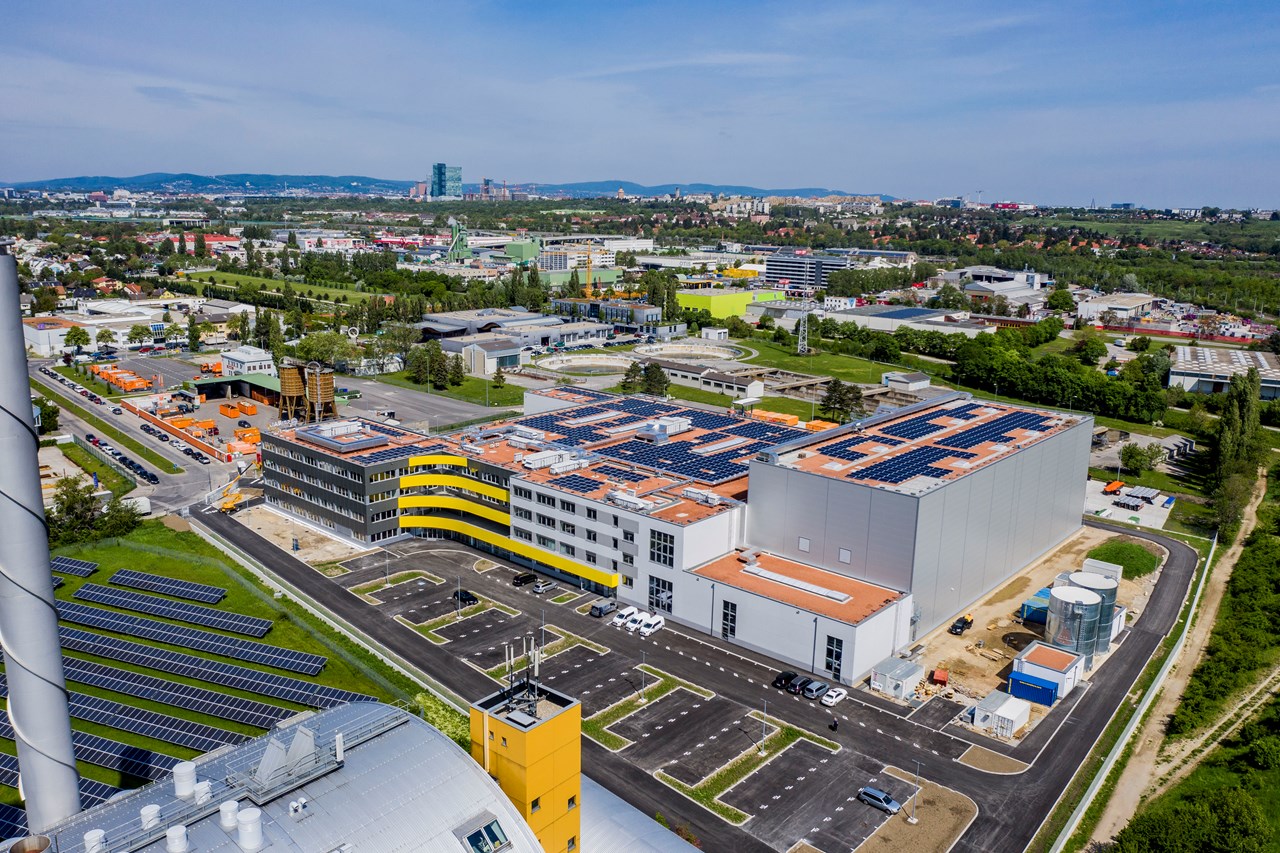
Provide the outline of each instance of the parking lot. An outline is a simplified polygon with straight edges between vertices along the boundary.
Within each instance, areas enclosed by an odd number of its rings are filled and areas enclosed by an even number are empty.
[[[1085,513],[1105,518],[1132,523],[1159,530],[1163,528],[1173,509],[1162,506],[1167,496],[1162,496],[1150,504],[1143,502],[1140,508],[1135,510],[1114,506],[1116,496],[1102,494],[1106,484],[1099,480],[1089,480],[1086,486]],[[1120,491],[1127,494],[1128,487]]]

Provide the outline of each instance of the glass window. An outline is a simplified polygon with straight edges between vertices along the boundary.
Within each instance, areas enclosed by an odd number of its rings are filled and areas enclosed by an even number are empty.
[[[560,551],[566,555],[571,556],[576,556],[576,550],[574,546],[564,543],[560,543]]]
[[[634,584],[634,578],[630,576],[622,575],[621,577],[621,581],[624,588],[633,588]],[[616,571],[616,561],[614,565]]]
[[[576,850],[576,836],[569,838],[567,844],[567,850],[571,851]]]
[[[531,520],[533,515],[531,511],[525,508],[519,507],[518,506],[513,508],[514,514],[516,517],[524,520]]]
[[[537,541],[538,545],[544,548],[554,550],[556,545],[555,540],[542,535],[537,535]]]
[[[649,558],[656,564],[668,567],[674,567],[674,535],[656,530],[650,530]]]
[[[527,500],[532,498],[532,493],[529,489],[521,487],[515,487],[513,491],[516,497]]]
[[[467,844],[473,853],[492,853],[509,844],[507,837],[497,821],[495,820],[478,830],[468,835],[466,839]]]
[[[634,556],[627,554],[623,554],[622,559],[623,563],[627,565],[634,565]]]
[[[851,552],[849,549],[841,548],[838,551],[838,558],[839,562],[847,564],[851,563]]]
[[[555,521],[553,517],[539,513],[537,516],[537,521],[539,525],[555,528]]]
[[[825,669],[830,672],[833,678],[838,680],[840,678],[842,661],[843,647],[843,640],[839,638],[828,636],[826,644]]]
[[[570,535],[576,535],[576,525],[566,521],[561,521],[560,526],[561,531]]]
[[[587,508],[585,512],[587,519],[592,520],[597,520],[598,514],[596,509],[592,508]]]
[[[530,808],[531,812],[538,812],[540,809],[540,798],[534,798],[531,803]]]
[[[629,542],[635,542],[635,536],[633,532],[629,531],[624,531],[623,535],[624,541]]]
[[[736,629],[737,607],[735,602],[725,601],[722,604],[722,638],[727,639],[733,639],[736,635]]]
[[[568,804],[567,806],[568,810],[574,810],[577,806],[576,796],[570,796],[568,799]]]
[[[532,534],[527,530],[517,527],[513,529],[513,533],[516,538],[528,541],[532,541]]]
[[[649,582],[649,610],[672,613],[673,595],[673,583],[666,579],[650,575]]]
[[[592,530],[586,530],[585,534],[587,541],[592,542],[597,542],[597,533]]]
[[[538,493],[536,497],[539,504],[554,507],[556,504],[556,499],[551,495],[542,493]]]
[[[559,506],[562,511],[573,514],[576,513],[576,503],[562,499],[559,502]]]

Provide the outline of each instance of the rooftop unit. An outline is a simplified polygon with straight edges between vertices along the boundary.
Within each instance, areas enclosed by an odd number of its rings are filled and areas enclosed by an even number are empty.
[[[719,506],[723,502],[723,498],[719,495],[713,492],[690,487],[685,489],[681,493],[682,497],[692,500],[698,503],[713,507]]]
[[[563,451],[545,451],[525,456],[522,463],[526,469],[537,470],[549,467],[566,460],[570,458],[570,453]]]
[[[607,500],[623,508],[638,512],[645,512],[653,508],[653,503],[649,501],[639,498],[632,493],[620,490],[612,490],[607,495]]]

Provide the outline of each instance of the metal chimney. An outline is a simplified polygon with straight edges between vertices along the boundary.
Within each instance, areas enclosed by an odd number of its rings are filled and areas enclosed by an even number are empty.
[[[7,712],[14,730],[30,832],[38,832],[80,811],[78,780],[72,747],[69,713],[54,601],[50,559],[38,468],[38,438],[33,425],[15,258],[8,254],[9,240],[0,240],[0,460],[0,527],[5,533],[0,539],[0,646],[4,652],[9,693]]]

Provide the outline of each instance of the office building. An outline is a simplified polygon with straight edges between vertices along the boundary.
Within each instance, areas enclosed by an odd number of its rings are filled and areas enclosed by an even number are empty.
[[[462,171],[460,166],[449,166],[443,163],[433,164],[429,195],[433,198],[461,198],[463,194],[462,185]]]
[[[788,287],[794,286],[821,289],[827,288],[830,271],[850,269],[856,266],[855,258],[849,255],[805,250],[784,250],[765,256],[765,278],[769,285]]]
[[[252,374],[267,375],[273,376],[277,375],[276,366],[271,352],[260,348],[247,345],[243,345],[232,350],[226,351],[221,354],[222,369],[222,376],[232,376]]]

